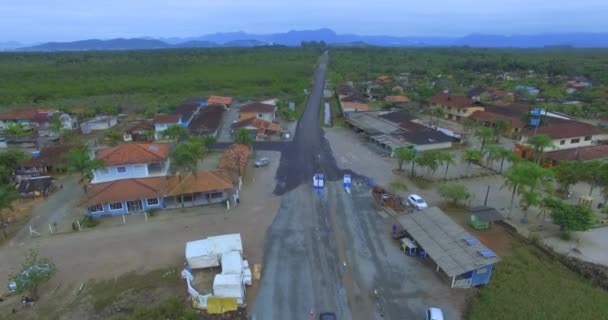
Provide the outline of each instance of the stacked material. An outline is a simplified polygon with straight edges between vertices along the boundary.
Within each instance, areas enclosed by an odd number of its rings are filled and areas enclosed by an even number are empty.
[[[221,266],[222,270],[221,274],[236,274],[240,275],[243,274],[243,262],[240,251],[232,251],[221,254]]]
[[[213,286],[213,296],[227,298],[235,298],[240,306],[244,303],[245,299],[245,287],[244,287],[241,274],[217,274],[214,279]]]
[[[243,260],[245,261],[242,261],[243,275],[243,282],[244,284],[249,286],[252,285],[252,272],[250,268],[247,260]]]

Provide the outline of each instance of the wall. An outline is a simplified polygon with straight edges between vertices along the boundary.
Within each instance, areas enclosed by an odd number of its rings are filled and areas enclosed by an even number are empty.
[[[448,149],[452,147],[452,142],[446,142],[432,144],[418,145],[415,145],[415,149],[418,151],[438,150],[439,149]]]
[[[252,112],[243,112],[239,114],[239,120],[243,120],[251,118],[258,118],[271,122],[275,120],[275,117],[274,112],[265,113],[261,113],[261,117],[257,115],[259,114],[258,113]]]
[[[122,201],[123,208],[118,210],[110,210],[110,204],[106,203],[102,204],[103,210],[102,212],[97,212],[89,213],[94,217],[98,218],[104,215],[113,215],[113,216],[133,213],[135,212],[129,212],[127,208],[127,201]],[[148,205],[147,199],[139,200],[142,201],[143,211],[147,211],[155,209],[159,209],[164,207],[164,200],[161,196],[160,198],[155,198],[159,201],[157,205]],[[89,214],[88,209],[86,213]],[[140,212],[142,211],[137,211]]]
[[[488,266],[477,269],[473,271],[467,273],[463,275],[464,278],[471,279],[471,284],[472,286],[476,286],[485,284],[489,283],[491,276],[493,268],[493,265],[488,265]]]
[[[448,118],[455,119],[454,117],[457,116],[463,118],[469,117],[471,114],[477,111],[483,111],[486,109],[482,107],[475,107],[457,108],[453,107],[450,109],[451,108],[445,106],[441,106],[445,113]]]
[[[106,182],[115,180],[133,178],[140,178],[147,177],[148,173],[147,164],[138,164],[136,165],[113,166],[106,167],[105,169],[96,169],[94,172],[94,179],[90,182],[94,184],[97,183]],[[123,172],[118,172],[118,167],[125,167],[127,171]]]
[[[595,145],[593,141],[602,140],[608,140],[608,135],[604,134],[589,136],[587,136],[591,138],[586,141],[584,136],[576,137],[572,137],[561,139],[557,139],[553,140],[554,148],[550,148],[545,151],[552,151],[568,149],[583,147],[591,146]],[[520,144],[526,144],[528,137],[523,136],[520,140]],[[572,142],[573,139],[578,139],[578,142]]]

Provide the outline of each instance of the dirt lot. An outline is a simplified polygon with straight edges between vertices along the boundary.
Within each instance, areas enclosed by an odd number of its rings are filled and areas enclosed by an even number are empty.
[[[185,242],[223,233],[241,233],[244,243],[244,253],[251,264],[260,264],[263,259],[264,232],[273,220],[278,208],[278,198],[271,193],[274,187],[274,173],[278,164],[278,152],[258,152],[258,156],[265,156],[271,158],[271,165],[264,168],[248,168],[239,206],[230,211],[221,206],[191,208],[186,210],[177,209],[145,221],[132,219],[130,223],[116,227],[98,228],[83,232],[33,238],[26,237],[22,241],[0,248],[1,263],[0,268],[0,277],[3,289],[9,274],[17,271],[29,248],[38,248],[40,255],[52,258],[57,267],[57,273],[49,283],[42,288],[42,293],[51,291],[59,285],[52,306],[64,306],[73,299],[74,293],[82,283],[93,279],[97,281],[113,279],[131,271],[142,273],[179,266],[184,262],[184,252]],[[14,308],[14,301],[0,303],[0,315]],[[35,313],[44,309],[44,299],[41,304],[34,307]],[[40,205],[49,210],[54,210],[48,207],[51,196],[48,202]],[[255,291],[249,290],[248,295]]]

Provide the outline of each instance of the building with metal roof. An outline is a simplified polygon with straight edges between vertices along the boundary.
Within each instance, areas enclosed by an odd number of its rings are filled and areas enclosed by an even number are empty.
[[[436,207],[432,207],[422,211],[398,217],[400,223],[417,244],[437,265],[437,271],[441,270],[450,278],[452,287],[466,288],[489,283],[494,264],[500,261],[499,257],[491,250],[485,246],[476,238],[469,233],[461,226],[448,217],[443,211]]]

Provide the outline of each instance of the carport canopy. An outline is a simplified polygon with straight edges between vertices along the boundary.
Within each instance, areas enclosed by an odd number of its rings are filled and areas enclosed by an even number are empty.
[[[421,212],[417,212],[399,217],[398,220],[403,227],[422,248],[427,254],[448,276],[453,277],[481,268],[488,265],[494,264],[500,260],[493,252],[481,243],[461,226],[452,220],[442,211],[436,207],[431,207]]]
[[[484,206],[478,206],[476,207],[470,208],[469,212],[474,215],[480,220],[487,223],[497,221],[503,220],[504,218],[495,208]]]

